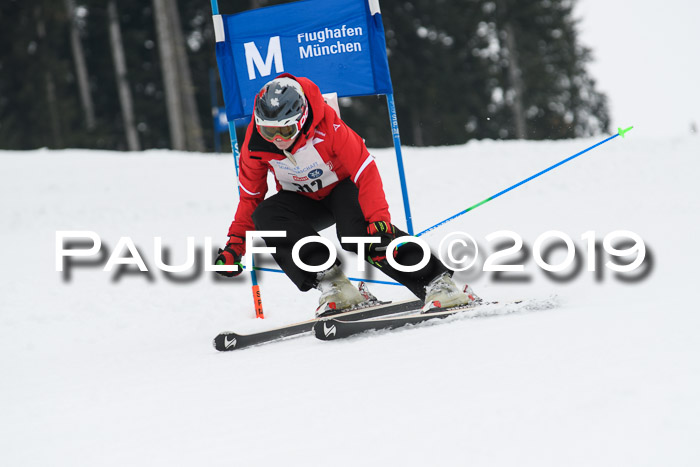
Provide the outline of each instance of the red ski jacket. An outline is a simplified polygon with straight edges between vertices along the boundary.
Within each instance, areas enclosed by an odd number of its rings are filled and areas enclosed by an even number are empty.
[[[228,234],[243,237],[248,230],[255,230],[251,215],[265,197],[267,190],[267,172],[271,172],[275,179],[277,190],[295,191],[310,198],[318,200],[328,196],[338,182],[350,177],[359,190],[359,203],[367,222],[391,221],[381,179],[373,157],[369,152],[360,136],[347,126],[339,117],[333,108],[326,104],[318,87],[310,79],[284,74],[279,76],[293,78],[301,84],[310,108],[309,118],[290,150],[295,160],[296,165],[271,143],[265,140],[259,135],[253,118],[248,126],[240,157],[239,172],[240,201]]]

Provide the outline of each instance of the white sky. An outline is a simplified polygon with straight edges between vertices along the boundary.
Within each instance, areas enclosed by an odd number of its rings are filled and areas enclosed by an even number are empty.
[[[598,83],[598,89],[608,94],[611,112],[611,133],[619,126],[634,126],[637,134],[670,136],[690,133],[690,122],[694,121],[700,132],[700,0],[635,1],[607,0],[578,0],[574,16],[581,21],[579,28],[581,43],[593,49],[595,61],[589,65],[589,70]]]

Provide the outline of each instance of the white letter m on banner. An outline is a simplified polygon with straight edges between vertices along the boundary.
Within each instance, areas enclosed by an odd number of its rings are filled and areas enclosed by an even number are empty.
[[[267,76],[271,74],[273,61],[275,65],[275,70],[278,74],[284,71],[280,41],[280,36],[275,36],[270,38],[268,45],[268,49],[266,58],[264,62],[254,42],[248,42],[244,44],[248,74],[250,80],[255,80],[255,75],[254,64],[261,76]]]

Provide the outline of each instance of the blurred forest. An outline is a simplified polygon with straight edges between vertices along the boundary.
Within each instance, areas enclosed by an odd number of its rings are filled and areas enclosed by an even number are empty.
[[[167,148],[194,151],[212,151],[215,146],[212,118],[212,98],[223,104],[218,82],[210,1],[206,0],[3,0],[0,7],[0,149],[64,148],[68,147],[123,150]],[[463,143],[471,139],[556,139],[588,136],[608,131],[609,119],[607,100],[585,68],[592,58],[591,51],[578,41],[577,22],[572,13],[575,0],[383,0],[381,6],[402,142],[407,145],[428,146]],[[340,99],[342,116],[373,148],[393,145],[384,96]],[[228,14],[286,2],[278,0],[219,0],[220,13]],[[216,97],[210,91],[211,71],[214,70]],[[226,135],[221,140],[224,152],[231,149]]]

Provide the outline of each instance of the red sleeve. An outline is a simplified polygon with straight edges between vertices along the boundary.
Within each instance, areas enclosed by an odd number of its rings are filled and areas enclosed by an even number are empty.
[[[384,221],[390,224],[391,220],[381,178],[373,156],[369,152],[360,136],[347,126],[330,107],[326,107],[326,119],[332,114],[332,125],[328,129],[334,133],[333,144],[333,151],[341,160],[350,174],[350,178],[359,189],[359,203],[367,222]]]
[[[251,159],[247,149],[248,135],[247,135],[240,158],[239,175],[239,192],[240,198],[236,213],[228,232],[229,236],[234,235],[245,238],[246,232],[255,230],[252,218],[252,214],[259,204],[264,200],[267,189],[267,166],[256,160]]]

